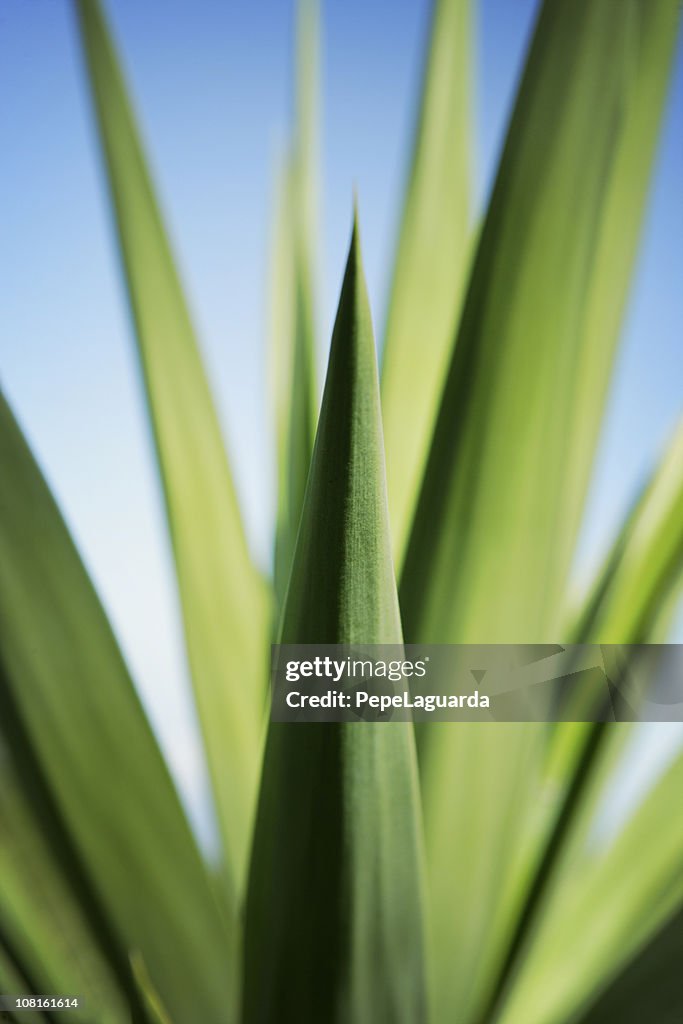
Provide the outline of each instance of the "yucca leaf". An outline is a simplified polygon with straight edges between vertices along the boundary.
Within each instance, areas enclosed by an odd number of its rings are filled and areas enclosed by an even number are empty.
[[[131,954],[131,965],[136,982],[144,1003],[148,1011],[150,1019],[150,1024],[174,1024],[166,1008],[163,1004],[152,982],[143,959],[139,952]]]
[[[307,403],[292,402],[297,380],[301,386],[301,377],[294,378],[295,356],[295,322],[296,304],[292,242],[293,225],[292,178],[290,161],[284,161],[276,177],[275,217],[272,243],[270,305],[270,394],[274,416],[277,470],[277,500],[274,557],[274,584],[277,606],[274,611],[273,632],[277,631],[278,619],[288,580],[295,539],[292,526],[293,512],[297,505],[300,514],[306,478],[300,483],[300,472],[307,474],[312,445]],[[302,359],[297,364],[302,369]]]
[[[199,855],[165,765],[129,677],[112,632],[58,510],[5,401],[0,396],[0,478],[7,481],[0,508],[0,694],[2,731],[34,813],[103,953],[124,988],[130,980],[127,950],[140,949],[163,1001],[174,1007],[177,1022],[225,1021],[234,993],[230,985],[230,950],[234,958],[234,939],[221,918]]]
[[[618,325],[636,234],[671,58],[677,6],[668,0],[653,4],[548,0],[541,13],[474,263],[401,580],[401,603],[407,639],[437,642],[548,642],[560,639],[562,601],[593,447],[573,426],[579,416],[599,419],[614,342],[611,334],[595,340],[601,326]],[[529,820],[510,821],[509,806],[532,808],[540,792],[540,762],[515,756],[515,750],[538,749],[544,730],[536,726],[494,727],[490,745],[483,726],[481,743],[457,730],[430,731],[421,744],[429,863],[445,865],[455,836],[468,833],[465,822],[477,820],[476,793],[491,778],[496,805],[487,809],[500,828],[508,821],[506,853],[480,888],[443,868],[432,878],[431,917],[441,948],[467,948],[474,968],[443,962],[435,993],[440,1013],[467,1013],[501,995],[497,964],[510,926],[508,898]],[[468,759],[468,790],[449,803],[446,780],[455,777],[465,743],[475,751]],[[544,879],[569,830],[551,832],[550,859],[543,827],[539,832]],[[589,392],[581,384],[592,357],[597,375]],[[469,840],[475,855],[489,841],[483,831]],[[628,226],[623,240],[614,235],[620,215]],[[476,915],[483,895],[493,913]],[[569,805],[574,809],[585,790],[580,786]],[[567,460],[582,470],[564,475]],[[649,119],[643,134],[643,106]],[[628,160],[638,150],[636,168]],[[653,75],[662,86],[651,89]]]
[[[97,0],[79,0],[77,7],[114,206],[120,246],[164,492],[179,586],[188,655],[223,843],[233,886],[240,891],[245,866],[257,785],[262,726],[263,680],[268,663],[264,655],[268,634],[266,590],[250,560],[216,413],[149,175],[116,55]]]
[[[677,1024],[683,1017],[683,989],[681,985],[680,958],[683,947],[683,905],[673,915],[650,942],[639,951],[621,973],[601,994],[589,1009],[576,1018],[575,1024],[640,1024],[648,1019],[659,1024]]]
[[[574,628],[575,636],[583,642],[629,643],[651,642],[653,628],[661,623],[661,614],[671,610],[671,601],[679,592],[683,576],[683,421],[681,421],[660,465],[618,535],[604,566],[594,584],[583,611]]]
[[[278,360],[278,375],[285,413],[278,437],[279,464],[278,485],[278,509],[275,554],[275,589],[280,611],[285,594],[290,572],[312,451],[315,421],[313,327],[309,285],[306,279],[303,256],[300,243],[294,242],[293,250],[287,252],[291,277],[293,321],[289,324],[279,324],[283,343],[285,333],[290,333],[290,346],[282,345],[284,358]]]
[[[581,415],[593,420],[602,408],[613,331],[603,334],[597,325],[618,323],[631,260],[645,187],[671,61],[679,6],[676,0],[629,0],[616,6],[609,0],[547,0],[542,10],[514,112],[472,272],[455,350],[451,361],[401,581],[401,605],[408,639],[480,642],[554,642],[576,533],[577,472],[565,473],[566,464],[590,466],[593,448],[573,426]],[[628,227],[624,238],[614,236],[621,215]],[[594,360],[596,379],[588,390],[583,386]]]
[[[23,802],[6,753],[0,749],[0,898],[0,929],[11,938],[32,975],[41,972],[40,988],[35,992],[72,993],[84,997],[90,1007],[98,1006],[98,1019],[104,1024],[121,1024],[128,1016],[117,989],[110,982],[107,968],[92,940],[79,908],[54,863],[54,853],[45,842]],[[72,1021],[72,1015],[65,1010],[64,1017]]]
[[[247,905],[245,950],[244,1021],[372,1024],[380,1020],[416,1024],[425,1020],[422,938],[420,823],[412,729],[408,723],[271,725],[268,735]],[[284,643],[401,643],[401,629],[390,548],[375,349],[355,227],[333,337],[321,414],[280,637]]]
[[[573,632],[579,642],[614,641],[618,635],[624,643],[652,642],[652,630],[679,591],[683,569],[683,429],[680,425],[665,455],[627,519],[597,579],[584,612]],[[531,884],[524,911],[526,936],[532,931],[535,915],[568,854],[568,839],[576,846],[583,842],[591,825],[599,797],[605,790],[633,726],[626,723],[596,723],[587,725],[568,723],[557,726],[553,740],[548,778],[551,788],[570,791],[579,779],[583,787],[569,814],[564,804],[549,835],[543,861],[547,870]],[[640,885],[654,891],[667,885],[671,867],[661,867],[662,830],[652,828],[642,830],[638,855]],[[601,899],[604,907],[622,899],[621,892],[606,884]],[[664,797],[659,802],[662,823],[667,822]],[[683,834],[679,833],[679,856],[683,861]],[[557,881],[560,889],[567,884],[565,871]],[[515,938],[518,951],[523,947],[521,931]],[[552,906],[544,908],[552,916],[558,912]],[[552,863],[547,854],[554,849],[556,854]],[[558,832],[564,837],[561,846],[557,841]]]
[[[612,371],[640,237],[653,166],[673,68],[680,23],[680,5],[673,0],[629,0],[632,7],[632,31],[636,42],[626,74],[617,147],[609,184],[602,206],[576,369],[573,378],[575,397],[568,434],[571,439],[564,465],[565,523],[564,531],[573,547],[580,524]]]
[[[564,1024],[610,978],[619,973],[683,902],[683,817],[673,814],[683,788],[683,756],[679,755],[645,799],[623,831],[608,848],[585,855],[580,865],[557,886],[531,952],[501,1020],[506,1024],[528,1022],[530,1010],[548,1024]],[[660,1020],[655,1014],[644,1019]]]
[[[298,7],[296,118],[291,156],[278,180],[277,219],[274,242],[271,344],[272,389],[274,393],[278,471],[278,496],[274,568],[274,578],[278,615],[281,611],[290,572],[312,452],[317,404],[315,377],[315,338],[313,268],[317,215],[317,119],[316,98],[319,92],[318,48],[319,14],[316,0],[300,0]]]
[[[518,853],[517,848],[530,816],[528,795],[538,777],[544,737],[541,729],[512,723],[430,723],[421,727],[420,740],[429,728],[429,744],[420,761],[421,792],[423,796],[427,858],[432,989],[431,998],[435,1021],[458,1019],[466,1022],[490,980],[495,964],[506,907],[504,898]]]
[[[319,179],[319,97],[321,93],[320,50],[320,0],[296,0],[297,16],[295,122],[293,128],[292,164],[296,228],[300,252],[300,279],[306,293],[305,302],[309,305],[306,314],[310,319],[313,302],[316,245],[318,227]]]
[[[598,577],[579,623],[574,628],[574,639],[580,642],[611,642],[638,643],[652,641],[651,627],[679,588],[683,571],[683,430],[680,426],[661,462],[626,521]],[[573,848],[581,844],[591,826],[600,794],[604,792],[632,728],[628,723],[567,723],[558,725],[554,732],[545,784],[547,789],[563,795],[557,813],[539,831],[539,850],[532,873],[520,884],[528,889],[518,909],[518,919],[498,976],[497,993],[491,1005],[501,1000],[543,910],[553,913],[545,904],[554,884],[567,885],[562,869]],[[661,883],[659,853],[662,838],[659,832],[643,833],[639,859],[641,880],[655,889]],[[602,903],[609,903],[614,894],[606,887]]]
[[[577,643],[664,643],[683,586],[683,421],[678,427],[659,463],[627,516],[593,582],[580,612],[568,628],[569,635]],[[554,788],[566,784],[576,769],[586,736],[595,726],[578,722],[557,723],[549,751],[547,777]],[[601,754],[603,764],[598,777],[592,781],[592,796],[583,798],[580,812],[581,821],[573,826],[574,831],[584,836],[591,820],[595,801],[615,766],[614,759],[632,731],[631,723],[612,723],[602,738],[610,750]]]
[[[388,494],[395,558],[400,565],[431,436],[452,345],[469,256],[471,225],[470,196],[471,156],[470,103],[471,98],[472,24],[471,0],[434,0],[430,38],[424,66],[422,93],[393,272],[382,361],[382,403],[386,445]]]
[[[26,961],[25,957],[18,947],[14,937],[0,917],[0,990],[3,994],[14,992],[30,995],[47,993],[49,986],[45,973],[36,974],[33,969]],[[58,1024],[56,1016],[48,1011],[43,1018],[48,1024]],[[13,1020],[18,1019],[9,1011],[7,1015]],[[35,1020],[36,1014],[30,1014],[31,1019]],[[70,1016],[66,1019],[74,1020]]]
[[[647,484],[627,516],[590,589],[583,608],[570,627],[570,635],[578,643],[614,642],[635,643],[664,643],[683,585],[683,427],[681,423]],[[549,753],[547,775],[554,789],[566,784],[576,770],[586,738],[596,725],[567,722],[556,725]],[[573,826],[574,835],[584,836],[590,825],[596,801],[615,767],[615,759],[633,730],[630,723],[613,723],[601,738],[609,749],[601,753],[602,766],[591,784],[592,793],[584,795],[579,820]],[[643,873],[648,870],[645,858],[642,862]]]

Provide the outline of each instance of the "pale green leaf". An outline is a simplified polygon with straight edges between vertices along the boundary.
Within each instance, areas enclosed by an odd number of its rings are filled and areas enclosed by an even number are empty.
[[[662,615],[671,614],[671,604],[679,594],[683,572],[683,422],[682,420],[660,464],[622,528],[586,602],[586,606],[574,628],[575,635],[585,642],[599,642],[608,644],[650,642],[653,627],[662,628]]]
[[[412,730],[409,723],[271,725],[268,735],[247,905],[245,952],[244,1020],[281,1024],[375,1024],[379,1021],[414,1024],[425,1020],[422,935],[420,821]],[[355,228],[333,336],[321,414],[283,621],[282,643],[402,643],[389,536],[376,356]]]
[[[512,723],[430,723],[421,727],[420,778],[424,809],[429,899],[431,998],[435,1021],[452,1019],[457,1013],[463,1021],[469,1020],[474,1006],[486,990],[497,962],[503,927],[517,907],[506,902],[507,880],[516,866],[521,835],[533,811],[528,798],[537,779],[544,738],[541,728]],[[428,746],[421,742],[429,729]]]
[[[604,322],[617,327],[635,243],[650,159],[656,136],[650,124],[659,122],[673,49],[678,8],[677,0],[628,0],[615,6],[610,0],[546,0],[525,71],[474,264],[457,342],[449,369],[427,469],[401,579],[401,606],[408,639],[480,642],[555,642],[577,526],[576,503],[582,505],[585,471],[566,473],[567,464],[590,467],[594,448],[574,426],[579,417],[600,418],[614,331],[601,332]],[[599,379],[587,392],[583,385],[592,359]],[[615,239],[615,223],[623,212],[628,230]]]
[[[683,576],[683,421],[678,427],[659,463],[629,513],[590,588],[582,609],[569,628],[570,637],[577,643],[663,643],[679,601]],[[582,722],[567,722],[556,725],[550,745],[546,776],[552,786],[559,787],[570,778],[580,757],[581,748],[592,726]],[[584,834],[591,819],[594,802],[615,766],[614,758],[632,731],[630,723],[613,723],[604,739],[608,740],[609,752],[602,754],[603,767],[592,785],[593,797],[583,800],[579,833]]]
[[[613,354],[671,62],[678,6],[671,0],[651,4],[548,0],[541,12],[476,255],[401,578],[400,597],[407,639],[424,642],[557,642],[562,623],[563,600]],[[467,949],[464,966],[437,955],[436,1012],[470,1014],[480,1005],[490,1020],[564,845],[594,769],[600,744],[586,747],[590,762],[554,792],[542,789],[541,762],[533,756],[543,741],[543,727],[496,726],[488,745],[484,726],[480,743],[458,730],[430,731],[420,746],[429,863],[441,865],[431,877],[432,948]],[[469,824],[480,819],[479,787],[492,795],[486,812],[497,824],[497,845],[506,849],[487,873],[475,856],[490,841],[484,827],[474,835]],[[446,864],[456,836],[464,836],[475,877],[447,872]],[[467,788],[448,804],[448,780],[457,777],[464,747],[476,749],[468,759]],[[589,389],[581,382],[595,370]]]
[[[422,93],[393,272],[382,362],[382,403],[386,445],[388,493],[395,559],[400,564],[429,445],[453,341],[469,257],[471,226],[470,203],[471,153],[470,104],[471,98],[472,0],[435,0],[422,86]]]
[[[575,639],[581,642],[614,641],[617,635],[623,643],[654,642],[653,629],[661,629],[662,619],[669,622],[671,606],[679,594],[683,569],[683,426],[679,426],[672,442],[627,519],[595,583],[584,612],[574,629]],[[556,790],[568,788],[580,772],[585,776],[585,787],[570,824],[559,819],[554,828],[565,826],[567,837],[560,864],[555,864],[559,889],[571,884],[572,871],[583,872],[583,862],[570,860],[585,841],[601,798],[608,789],[611,777],[619,768],[619,758],[634,727],[626,722],[612,725],[569,723],[559,725],[554,732],[545,784]],[[659,802],[662,828],[642,829],[638,857],[640,885],[652,892],[669,884],[670,864],[661,865],[661,847],[676,834],[676,821],[665,814],[666,796]],[[602,912],[609,916],[613,904],[622,900],[621,890],[606,886],[601,899]],[[559,912],[552,902],[545,912],[555,915]],[[679,842],[679,854],[683,864],[683,843]],[[586,772],[587,751],[592,759]],[[658,926],[662,918],[656,916],[653,927]],[[647,916],[644,905],[640,917]]]
[[[683,790],[683,756],[679,755],[617,838],[606,848],[586,852],[580,868],[562,879],[545,914],[524,970],[516,985],[501,1021],[505,1024],[528,1024],[530,1009],[546,1024],[564,1024],[606,980],[618,973],[683,902],[683,816],[673,813]]]
[[[274,564],[274,582],[279,615],[283,603],[290,572],[313,446],[317,400],[315,379],[314,258],[316,237],[318,184],[317,99],[319,92],[319,12],[316,0],[298,0],[296,119],[291,157],[278,182],[278,205],[273,264],[273,308],[271,333],[273,390],[275,402],[278,473],[278,496]]]
[[[268,609],[265,587],[251,563],[213,401],[163,225],[114,48],[96,0],[79,0],[77,7],[115,213],[120,246],[164,492],[179,585],[188,656],[225,853],[233,885],[239,893],[245,868],[258,778],[262,726],[263,680],[267,665]]]
[[[572,379],[574,398],[567,432],[571,440],[563,467],[564,533],[571,554],[580,524],[607,396],[614,368],[615,355],[638,247],[658,141],[673,69],[680,18],[680,5],[674,0],[628,0],[632,8],[632,31],[635,43],[626,71],[616,152],[601,210],[576,366]]]
[[[618,635],[623,643],[652,642],[652,629],[679,590],[683,566],[683,430],[680,426],[661,462],[628,517],[598,578],[580,622],[574,628],[575,641],[613,643]],[[528,854],[537,864],[525,864],[526,873],[516,880],[518,890],[526,888],[526,894],[516,908],[518,918],[498,980],[498,994],[501,998],[535,928],[540,911],[557,912],[545,904],[552,887],[569,885],[573,870],[583,871],[583,862],[574,863],[576,851],[581,849],[594,822],[596,811],[615,771],[633,727],[627,723],[589,723],[560,723],[553,732],[543,790],[561,796],[558,813],[540,811],[546,823],[539,823],[536,853],[532,847]],[[653,888],[666,883],[661,877],[660,852],[663,838],[660,830],[643,833],[638,865],[642,884]],[[606,887],[602,900],[603,911],[608,914],[612,899],[621,900],[620,893]]]

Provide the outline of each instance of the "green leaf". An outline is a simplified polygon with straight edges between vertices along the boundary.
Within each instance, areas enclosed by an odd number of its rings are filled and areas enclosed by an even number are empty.
[[[619,973],[683,902],[683,818],[671,811],[677,806],[683,786],[683,756],[679,755],[648,795],[626,827],[606,849],[587,848],[581,864],[557,886],[525,965],[502,1019],[503,1024],[527,1024],[531,1012],[546,1024],[564,1024],[609,979]],[[640,1019],[660,1020],[654,1012]]]
[[[176,793],[105,616],[57,508],[4,399],[0,395],[0,478],[7,481],[0,510],[0,707],[3,732],[36,821],[47,835],[54,857],[68,881],[105,956],[125,989],[130,972],[127,949],[141,950],[157,989],[181,1022],[225,1022],[233,997],[227,958],[235,945],[222,919]]]
[[[382,401],[387,457],[387,481],[395,558],[400,565],[428,450],[453,341],[469,257],[471,226],[470,212],[471,142],[470,116],[472,45],[471,0],[435,0],[429,45],[426,56],[421,100],[393,272],[382,362]]]
[[[171,1017],[161,1001],[158,993],[154,987],[141,954],[137,951],[130,956],[132,970],[144,1003],[148,1011],[152,1024],[173,1024]]]
[[[401,577],[400,597],[406,638],[413,642],[554,642],[561,638],[563,600],[635,246],[673,51],[677,13],[675,0],[631,0],[615,6],[608,0],[547,0],[541,12],[473,266]],[[528,924],[542,904],[540,897],[571,832],[565,811],[574,818],[597,762],[598,742],[582,774],[547,796],[539,822],[535,806],[545,794],[539,750],[547,730],[538,726],[506,726],[466,738],[461,728],[419,735],[431,889],[432,949],[467,949],[463,964],[437,957],[435,1000],[437,1016],[474,1013],[477,1004],[494,1010],[514,961],[505,959],[515,914],[526,906],[526,886],[534,895]],[[496,821],[496,844],[507,856],[480,863],[476,853],[491,843],[476,803],[480,789],[488,793],[486,821]],[[457,836],[465,836],[460,856],[474,865],[474,878],[447,871],[449,853]],[[466,760],[467,791],[449,802],[448,780],[462,776]]]
[[[652,642],[662,638],[660,630],[670,621],[672,607],[679,595],[683,573],[683,427],[681,423],[659,465],[628,516],[591,590],[590,597],[572,632],[578,642],[614,642],[617,636],[624,643]],[[572,843],[565,843],[562,860],[566,862],[572,850],[584,843],[595,818],[596,806],[607,790],[633,726],[626,723],[613,724],[605,730],[600,724],[565,723],[556,727],[551,748],[548,775],[551,786],[568,788],[585,766],[585,750],[594,749],[593,763],[570,828],[564,828]],[[640,885],[652,891],[666,887],[669,868],[664,864],[665,878],[661,875],[662,840],[671,838],[674,822],[666,817],[666,797],[660,800],[661,828],[642,830],[638,860]],[[554,866],[559,889],[568,884],[565,880],[574,867],[570,860],[568,869],[563,863]],[[601,901],[609,899],[610,893],[607,889]],[[579,861],[577,869],[583,872],[583,863]],[[545,912],[554,913],[552,905]]]
[[[409,723],[271,725],[268,736],[247,903],[245,951],[244,1021],[375,1024],[378,1020],[416,1024],[425,1020],[422,938],[420,822],[412,729]],[[320,419],[282,627],[282,643],[402,643],[389,536],[375,349],[355,227],[333,337]]]
[[[633,959],[622,972],[600,996],[586,1013],[579,1016],[574,1024],[641,1024],[646,1020],[655,1021],[659,1024],[678,1024],[683,1017],[683,991],[681,987],[680,956],[683,945],[683,905],[660,930],[657,934]]]
[[[317,3],[312,0],[299,0],[298,12],[297,111],[292,158],[279,176],[273,266],[271,347],[272,385],[275,407],[278,472],[278,498],[275,546],[274,579],[278,612],[282,607],[289,577],[313,448],[317,397],[315,379],[315,340],[313,271],[317,214],[317,120],[316,98],[319,92],[318,50],[319,16]]]
[[[619,533],[587,600],[573,633],[583,642],[620,643],[651,642],[653,629],[661,629],[663,615],[671,612],[672,601],[678,596],[683,578],[683,423],[682,419],[661,462]]]
[[[628,0],[615,6],[610,0],[547,0],[543,7],[514,112],[473,269],[401,580],[401,605],[407,639],[467,642],[556,641],[581,504],[595,448],[575,426],[581,418],[598,423],[637,232],[673,51],[679,4],[674,0]],[[616,230],[624,219],[624,236]]]
[[[569,635],[578,643],[630,643],[664,643],[677,606],[683,582],[683,420],[679,425],[661,459],[628,515],[596,576],[581,610],[569,628]],[[586,738],[595,726],[579,722],[564,722],[555,726],[547,760],[546,778],[555,789],[567,784],[576,770]],[[583,795],[578,822],[573,824],[573,832],[584,837],[591,823],[596,802],[615,769],[615,758],[632,732],[631,723],[612,723],[601,739],[608,749],[602,752],[600,769],[591,783],[591,792]]]
[[[98,1006],[98,1020],[105,1024],[118,1024],[129,1019],[126,1010],[90,935],[87,926],[54,861],[54,853],[45,842],[24,803],[6,751],[0,745],[0,875],[2,882],[0,893],[0,930],[11,936],[14,949],[28,967],[30,977],[40,976],[39,988],[33,990],[43,993],[74,993],[84,997],[89,1007]],[[72,1014],[67,1011],[59,1014],[65,1021],[74,1020]]]
[[[15,992],[29,995],[47,993],[51,988],[48,978],[49,974],[39,967],[37,974],[32,963],[28,963],[25,950],[21,949],[12,928],[7,926],[5,919],[5,907],[0,918],[0,992],[9,994]],[[44,1018],[47,1024],[56,1024],[56,1016],[48,1011]],[[70,1014],[66,1020],[73,1020]],[[32,1020],[37,1015],[31,1014]],[[10,1014],[12,1020],[17,1019]]]
[[[574,399],[568,433],[571,439],[563,469],[565,478],[565,532],[573,546],[579,528],[610,382],[641,231],[654,161],[673,68],[680,23],[680,5],[673,0],[629,0],[632,8],[632,30],[636,43],[627,72],[622,101],[621,120],[613,167],[601,210],[576,368],[573,379]]]
[[[533,810],[528,797],[538,777],[544,739],[541,728],[513,723],[429,723],[420,730],[420,778],[424,809],[429,889],[429,911],[432,990],[431,995],[435,1021],[455,1019],[466,1021],[491,980],[510,907],[505,898],[517,860],[519,845]],[[427,728],[429,744],[424,743]]]
[[[118,235],[164,492],[180,592],[187,649],[223,843],[233,885],[239,893],[245,868],[257,787],[262,728],[263,680],[267,665],[264,653],[268,635],[268,612],[265,588],[250,560],[215,409],[150,180],[116,55],[96,0],[79,0],[77,7],[116,217]]]
[[[29,993],[43,991],[43,981],[31,975],[30,971],[22,962],[21,956],[15,947],[13,939],[8,933],[0,919],[0,990],[4,993],[20,992]],[[41,1017],[35,1013],[22,1011],[20,1017],[11,1011],[5,1011],[5,1018],[15,1024],[34,1024],[44,1022],[48,1024],[59,1024],[52,1014]]]
[[[681,424],[662,461],[628,517],[599,575],[573,638],[578,642],[614,642],[617,636],[624,643],[653,642],[652,631],[679,590],[683,571],[683,428]],[[628,723],[560,723],[554,729],[545,776],[545,788],[561,797],[557,811],[546,812],[546,824],[540,825],[536,864],[518,886],[527,890],[518,908],[518,919],[499,976],[497,994],[501,999],[542,913],[554,912],[545,904],[553,887],[566,885],[567,867],[571,875],[573,851],[584,843],[595,818],[596,809],[611,780],[632,728]],[[655,888],[662,883],[660,873],[661,830],[644,833],[638,859],[641,883]]]

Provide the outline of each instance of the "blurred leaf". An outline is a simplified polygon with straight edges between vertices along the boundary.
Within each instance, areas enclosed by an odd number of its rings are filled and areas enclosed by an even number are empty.
[[[131,954],[131,965],[136,982],[148,1011],[152,1024],[173,1024],[171,1018],[163,1004],[151,980],[143,958],[138,950]]]
[[[272,276],[273,280],[272,350],[271,367],[276,416],[276,435],[278,459],[278,507],[276,528],[274,581],[279,612],[282,607],[290,572],[312,452],[316,413],[314,295],[313,272],[317,214],[317,97],[320,91],[318,60],[319,13],[316,0],[299,0],[296,123],[292,157],[279,176]]]
[[[576,504],[582,505],[585,486],[576,484],[578,462],[589,469],[595,448],[574,425],[579,417],[599,420],[613,347],[612,333],[601,334],[604,322],[617,327],[632,258],[646,183],[675,40],[678,0],[629,0],[616,6],[609,0],[546,0],[539,20],[474,264],[455,351],[452,358],[401,581],[401,604],[407,638],[424,641],[541,642],[557,639],[563,593],[577,532]],[[588,391],[583,383],[595,370],[596,379]],[[625,222],[625,237],[617,236],[616,225]]]
[[[629,515],[598,576],[584,610],[573,631],[577,642],[614,642],[617,636],[625,643],[654,642],[661,639],[660,630],[670,621],[672,605],[679,595],[683,568],[683,423],[678,429],[663,459]],[[633,729],[629,723],[613,723],[605,730],[600,724],[564,723],[555,727],[547,776],[555,787],[566,787],[582,768],[586,750],[590,750],[592,739],[598,738],[599,746],[571,827],[571,846],[577,848],[584,842],[593,822],[598,802],[608,788],[612,777],[619,771],[619,758]],[[643,835],[639,858],[639,871],[642,884],[654,889],[663,884],[660,874],[661,832],[657,830]],[[602,897],[602,904],[621,897],[608,887]],[[556,883],[561,887],[566,884],[566,869]],[[563,850],[565,862],[570,851]],[[583,870],[580,861],[575,870]]]
[[[428,728],[430,742],[426,751],[421,743],[420,778],[424,809],[429,898],[430,964],[433,983],[432,1000],[435,1021],[456,1019],[465,1020],[488,983],[499,952],[501,920],[505,921],[504,893],[516,862],[517,847],[533,809],[529,802],[543,749],[544,735],[540,727],[511,723],[428,723],[419,732],[421,742]]]
[[[661,628],[661,616],[671,612],[671,602],[679,594],[683,573],[683,421],[681,421],[660,465],[629,516],[616,539],[604,567],[598,576],[574,632],[582,642],[621,643],[651,642],[653,627]]]
[[[683,424],[678,430],[664,458],[630,514],[599,575],[584,614],[573,635],[577,642],[610,642],[637,643],[652,642],[652,628],[679,589],[683,567]],[[597,806],[619,768],[619,757],[633,728],[627,723],[566,723],[558,724],[553,731],[545,784],[562,797],[557,815],[546,813],[546,827],[541,827],[536,866],[526,878],[527,893],[517,910],[518,918],[499,981],[501,996],[535,927],[539,910],[556,913],[544,905],[552,886],[566,886],[571,875],[573,850],[581,847],[594,821]],[[642,885],[661,886],[661,831],[643,832],[639,854],[639,871]],[[603,906],[621,895],[607,886],[602,896]],[[683,864],[683,841],[679,851]]]
[[[571,639],[578,643],[663,643],[679,599],[683,577],[683,422],[681,422],[661,460],[628,515],[596,576],[583,607],[570,628]],[[547,774],[560,786],[570,778],[580,756],[581,747],[594,725],[578,722],[563,722],[555,726],[549,751]],[[611,775],[614,757],[631,731],[629,723],[612,723],[605,737],[610,747],[606,768],[593,784],[594,797]],[[578,827],[584,834],[592,813],[593,800],[584,798],[581,813],[584,822]]]
[[[660,131],[670,85],[679,32],[681,4],[674,0],[628,0],[631,10],[634,51],[626,58],[632,61],[626,69],[619,130],[613,166],[601,210],[576,368],[572,379],[574,395],[568,434],[571,439],[563,466],[566,534],[572,550],[580,525],[588,485],[613,369],[617,345],[635,263]]]
[[[616,975],[683,902],[683,816],[675,813],[683,787],[683,756],[679,754],[620,834],[607,848],[587,852],[579,869],[562,879],[545,914],[524,972],[519,978],[502,1017],[503,1024],[528,1024],[531,1006],[535,1016],[546,1024],[563,1024],[606,980]],[[659,1017],[653,1013],[640,1018],[659,1022]]]
[[[635,955],[633,959],[602,993],[586,1013],[576,1018],[575,1024],[641,1024],[645,1020],[655,1021],[659,1024],[678,1024],[683,1018],[683,989],[680,970],[683,945],[683,906],[681,906],[650,942]]]
[[[164,492],[178,578],[188,654],[221,831],[233,885],[239,892],[244,874],[256,793],[261,745],[263,690],[268,632],[266,591],[250,560],[215,409],[161,219],[116,55],[97,1],[78,0],[78,12],[114,206],[122,256]]]
[[[661,643],[665,641],[680,595],[683,578],[683,425],[681,421],[661,460],[628,515],[595,578],[583,607],[570,628],[571,639],[578,643]],[[556,788],[565,785],[576,769],[582,746],[594,725],[580,722],[563,722],[554,726],[546,774]],[[574,825],[574,833],[585,836],[591,820],[596,800],[615,769],[614,759],[633,730],[629,722],[612,723],[603,738],[610,750],[600,756],[603,763],[591,784],[592,794],[584,795],[579,822]]]
[[[36,974],[26,961],[4,921],[0,916],[0,994],[46,994],[49,987],[45,973]],[[48,1012],[42,1018],[49,1024],[55,1024],[56,1020],[55,1016]],[[16,1020],[16,1016],[10,1012],[6,1013],[11,1020]],[[29,1020],[36,1020],[36,1014],[29,1014]],[[73,1019],[70,1014],[67,1019]],[[22,1020],[24,1016],[22,1011]]]
[[[434,0],[430,40],[424,67],[421,100],[394,266],[382,364],[382,403],[387,456],[387,482],[395,559],[400,566],[452,347],[469,255],[471,227],[470,220],[471,135],[470,116],[472,47],[471,0]]]
[[[247,906],[244,1020],[251,1021],[375,1024],[379,1021],[412,1024],[425,1020],[422,938],[420,823],[412,729],[408,723],[271,725],[268,736]],[[388,529],[380,409],[372,328],[355,227],[333,337],[324,397],[280,639],[285,643],[402,643]]]
[[[22,800],[5,751],[0,746],[0,876],[2,880],[0,891],[0,921],[6,934],[12,936],[12,941],[32,975],[40,971],[40,993],[70,993],[82,996],[90,1007],[98,1006],[98,1020],[104,1024],[130,1020],[126,1010],[91,937],[77,905],[55,865],[53,852],[45,842]],[[58,1018],[64,1021],[73,1020],[72,1014],[65,1010]]]
[[[401,578],[400,595],[406,638],[416,642],[545,642],[558,640],[564,593],[614,349],[671,62],[677,13],[675,0],[611,2],[607,0],[547,0],[541,12],[476,255]],[[432,949],[468,949],[463,962],[436,961],[436,1014],[469,1014],[479,1003],[492,1015],[519,947],[510,948],[511,908],[526,906],[525,885],[531,885],[531,914],[523,919],[520,937],[542,903],[540,897],[569,834],[591,776],[601,743],[584,747],[590,759],[542,809],[552,823],[549,830],[536,820],[536,802],[544,795],[538,750],[547,730],[538,726],[510,725],[463,739],[463,729],[430,733],[419,740],[429,865],[441,865],[431,876]],[[485,821],[496,821],[497,847],[507,854],[491,861],[489,874],[477,855],[490,841],[484,826],[477,832],[479,788],[490,794]],[[464,836],[477,881],[446,869],[456,836]],[[467,789],[449,802],[448,785],[464,762],[467,747]],[[537,853],[525,861],[529,828],[534,828]],[[522,810],[516,822],[509,808]]]
[[[196,847],[169,776],[105,616],[57,508],[4,399],[0,398],[0,477],[13,483],[4,489],[0,509],[0,700],[3,732],[33,812],[110,963],[124,981],[130,972],[126,949],[141,949],[156,987],[181,1022],[225,1022],[232,996],[227,959],[233,943],[217,908]]]

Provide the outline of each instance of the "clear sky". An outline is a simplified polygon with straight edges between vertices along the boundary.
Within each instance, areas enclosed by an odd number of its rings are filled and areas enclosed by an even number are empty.
[[[100,591],[196,819],[202,820],[203,773],[187,694],[177,606],[151,448],[70,0],[2,0],[0,7],[0,260],[2,271],[0,380],[51,483]],[[288,132],[292,89],[293,17],[288,0],[266,0],[259,4],[221,0],[111,0],[106,6],[124,61],[169,229],[219,404],[252,547],[263,565],[268,561],[273,489],[264,363],[268,253],[274,168]],[[348,240],[353,187],[358,189],[365,261],[375,321],[381,323],[428,16],[427,0],[328,0],[323,5],[321,339],[329,339]],[[592,564],[682,409],[683,371],[682,311],[683,51],[680,47],[634,289],[581,548],[581,574]],[[480,203],[486,195],[536,5],[535,0],[482,0],[478,28],[476,178]]]

